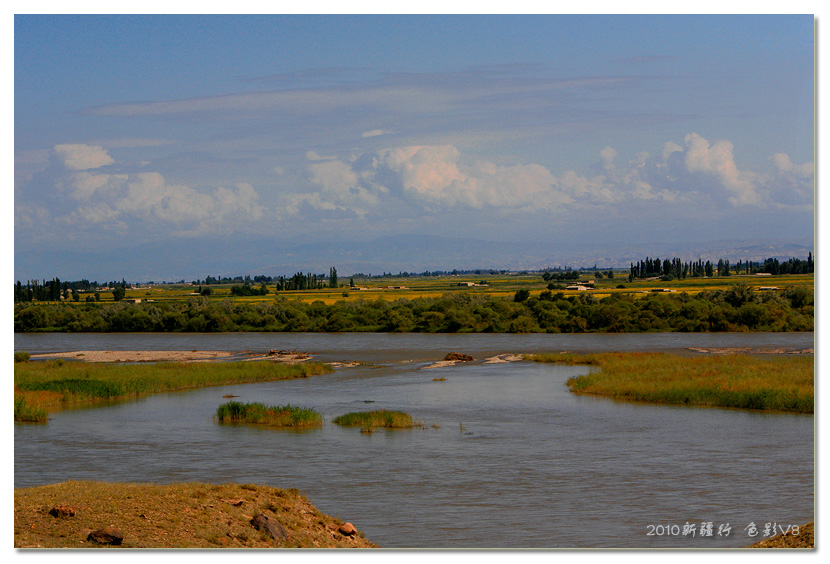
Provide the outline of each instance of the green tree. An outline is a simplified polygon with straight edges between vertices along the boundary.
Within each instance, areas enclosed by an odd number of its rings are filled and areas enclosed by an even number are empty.
[[[516,291],[514,295],[514,302],[518,303],[526,301],[529,297],[530,293],[528,289],[521,289]]]
[[[331,267],[330,269],[329,280],[329,287],[332,288],[337,288],[338,286],[338,279],[337,272],[335,267]]]
[[[124,299],[126,291],[124,285],[120,285],[115,287],[112,291],[114,301],[120,301]]]

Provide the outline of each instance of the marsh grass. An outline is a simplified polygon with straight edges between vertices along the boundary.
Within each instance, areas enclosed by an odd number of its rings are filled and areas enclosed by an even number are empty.
[[[48,412],[41,408],[35,406],[29,403],[21,397],[16,396],[14,399],[14,420],[24,422],[44,422],[48,420]]]
[[[73,362],[50,361],[46,362],[23,362],[14,364],[15,406],[19,400],[32,408],[49,411],[87,402],[132,398],[148,394],[204,387],[301,378],[333,372],[332,368],[326,364],[308,363],[286,365],[268,362],[161,363],[157,364],[100,364]],[[15,420],[19,420],[16,407]]]
[[[220,422],[247,423],[280,427],[301,427],[322,425],[322,416],[313,409],[288,405],[282,406],[270,406],[256,402],[247,403],[235,402],[227,402],[219,407],[217,411],[217,418]]]
[[[341,426],[356,427],[361,427],[362,430],[369,431],[374,428],[411,428],[415,426],[415,423],[410,415],[406,413],[398,411],[380,410],[365,412],[354,412],[345,414],[335,418],[332,422]]]
[[[529,357],[539,362],[561,362],[567,364],[588,364],[598,366],[599,370],[587,375],[570,378],[567,383],[570,389],[576,393],[601,395],[623,400],[657,403],[724,407],[809,413],[814,413],[814,356],[764,356],[742,355],[690,356],[662,353],[600,353],[587,355],[538,355]]]

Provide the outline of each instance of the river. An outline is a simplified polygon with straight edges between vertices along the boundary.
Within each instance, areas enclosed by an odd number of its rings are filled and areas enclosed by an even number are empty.
[[[251,350],[289,349],[312,352],[319,361],[363,361],[372,363],[309,379],[213,388],[157,395],[103,407],[57,412],[46,425],[15,424],[15,487],[28,486],[72,479],[168,483],[177,481],[248,482],[302,490],[322,512],[353,522],[370,540],[388,548],[721,548],[745,546],[763,538],[764,524],[797,525],[814,519],[814,416],[625,403],[570,394],[564,381],[588,368],[530,363],[486,364],[478,360],[500,353],[571,351],[688,351],[688,347],[741,346],[801,348],[813,347],[813,334],[459,335],[387,334],[230,334],[15,334],[15,349],[32,353],[83,350]],[[236,400],[311,406],[325,415],[323,427],[299,432],[217,424],[212,417],[227,392],[240,396]],[[333,425],[330,419],[346,412],[372,408],[401,409],[423,423],[423,429],[366,433]],[[452,350],[472,354],[478,362],[430,370],[423,368]],[[758,527],[757,537],[748,535],[751,522]]]

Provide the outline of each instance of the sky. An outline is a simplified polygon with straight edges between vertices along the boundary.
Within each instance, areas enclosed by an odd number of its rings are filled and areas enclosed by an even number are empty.
[[[431,269],[454,268],[446,246],[509,244],[542,265],[612,254],[622,246],[645,258],[656,248],[721,245],[811,245],[814,238],[814,16],[810,15],[205,15],[15,15],[14,20],[14,278],[170,280],[220,274],[291,274],[302,267],[324,273],[351,244],[382,248],[385,241],[415,240],[420,263]],[[194,248],[211,259],[209,273],[191,260]],[[406,263],[406,255],[375,269],[377,273]],[[290,249],[303,249],[303,258],[290,259]]]

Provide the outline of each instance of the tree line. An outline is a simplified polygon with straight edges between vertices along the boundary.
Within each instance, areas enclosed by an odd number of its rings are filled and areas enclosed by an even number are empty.
[[[566,296],[561,292],[542,291],[539,295],[507,298],[470,293],[450,293],[438,298],[401,299],[396,301],[374,300],[341,300],[328,306],[320,300],[308,303],[279,296],[269,302],[248,303],[195,297],[186,302],[166,302],[133,304],[104,302],[74,305],[66,303],[23,303],[15,305],[14,331],[117,332],[149,331],[198,332],[252,331],[294,332],[337,332],[360,331],[395,332],[493,332],[501,333],[557,332],[736,331],[812,331],[814,326],[814,295],[811,286],[798,286],[782,291],[754,291],[750,286],[739,284],[727,290],[709,290],[697,293],[652,293],[639,297],[629,294],[616,294],[600,299],[588,293]]]
[[[90,282],[85,279],[78,281],[62,281],[56,277],[50,280],[27,280],[25,285],[17,280],[14,287],[14,303],[22,302],[45,301],[56,301],[65,300],[80,301],[80,292],[94,292],[94,295],[88,295],[85,301],[100,301],[100,290],[104,287],[113,288],[116,300],[123,298],[125,289],[132,286],[124,280],[120,282],[114,281],[108,282],[101,285],[97,282]]]
[[[697,277],[728,276],[732,275],[766,273],[775,275],[794,274],[805,274],[814,273],[814,260],[810,251],[806,260],[800,259],[794,257],[782,262],[775,258],[769,258],[762,262],[749,260],[745,261],[740,260],[735,264],[730,264],[729,260],[719,259],[716,264],[708,260],[704,263],[702,259],[684,262],[679,258],[663,259],[647,257],[643,260],[630,264],[629,275],[629,281],[636,279],[659,277],[670,280],[675,279],[684,279],[688,277]]]

